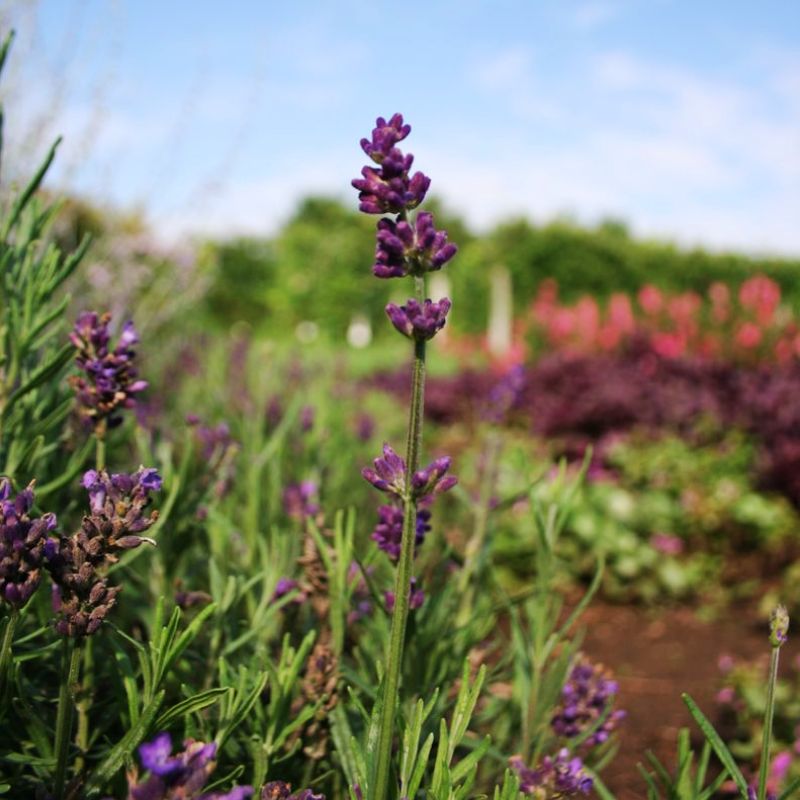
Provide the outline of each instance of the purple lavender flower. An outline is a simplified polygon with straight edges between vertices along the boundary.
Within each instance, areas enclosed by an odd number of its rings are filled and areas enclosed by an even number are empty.
[[[373,436],[375,428],[375,420],[371,415],[365,412],[360,412],[355,420],[355,432],[358,439],[363,442],[368,442]]]
[[[56,631],[62,635],[76,637],[91,635],[97,631],[110,610],[115,604],[120,588],[110,586],[100,571],[106,566],[117,561],[119,551],[135,548],[144,542],[155,544],[152,540],[142,535],[157,519],[158,511],[145,512],[151,492],[161,489],[162,480],[155,470],[142,467],[134,474],[119,473],[110,475],[105,471],[88,470],[81,481],[89,494],[90,514],[84,516],[80,528],[73,536],[48,539],[44,547],[47,567],[54,582],[52,593],[53,610],[57,614]]]
[[[380,168],[366,166],[361,170],[362,178],[353,180],[351,185],[359,191],[359,208],[362,212],[374,214],[400,213],[417,207],[424,199],[430,184],[430,179],[419,171],[410,177],[409,173],[413,162],[413,154],[404,155],[398,148],[392,148],[382,160]]]
[[[489,422],[500,425],[519,401],[525,384],[525,371],[523,365],[517,365],[510,368],[494,386],[490,391],[483,416]]]
[[[47,533],[55,528],[56,518],[54,514],[47,513],[38,518],[31,518],[30,513],[34,500],[33,481],[12,500],[10,480],[3,478],[0,482],[0,597],[13,607],[19,608],[27,602],[39,586],[41,575],[41,567],[44,559]]]
[[[295,484],[289,484],[283,491],[283,505],[285,513],[291,518],[302,522],[315,515],[319,512],[319,504],[315,502],[318,490],[317,484],[312,481],[305,481]]]
[[[145,510],[150,501],[150,493],[161,489],[163,482],[156,469],[140,467],[135,474],[115,473],[110,475],[105,471],[88,470],[85,474],[81,483],[89,494],[91,514],[83,518],[82,531],[88,541],[98,538],[104,557],[109,561],[117,560],[112,551],[137,547],[144,541],[153,542],[139,535],[152,526],[159,516],[157,510],[145,515]]]
[[[214,457],[224,453],[234,442],[230,432],[230,428],[226,422],[222,421],[215,426],[208,426],[197,424],[195,432],[197,440],[200,445],[202,458],[206,461],[210,461]],[[199,424],[199,418],[196,418]]]
[[[313,429],[315,420],[315,410],[313,406],[307,405],[301,409],[300,416],[300,425],[302,433],[308,433]]]
[[[456,244],[448,243],[446,232],[436,230],[433,223],[433,215],[428,212],[419,212],[416,221],[416,229],[408,222],[404,220],[396,221],[381,219],[377,225],[375,261],[372,274],[380,278],[404,277],[409,274],[419,276],[431,271],[437,271],[456,255],[457,249]]]
[[[309,788],[295,793],[291,793],[291,785],[282,781],[273,781],[264,785],[261,791],[260,800],[325,800],[325,796],[321,794],[315,794]]]
[[[125,322],[115,349],[109,350],[110,338],[108,326],[111,318],[110,314],[99,315],[95,312],[84,312],[78,318],[70,338],[77,349],[76,363],[82,374],[70,377],[70,382],[76,393],[78,417],[88,426],[100,433],[104,425],[113,427],[121,422],[120,410],[124,408],[134,408],[136,404],[134,395],[147,388],[147,381],[137,379],[137,372],[133,364],[135,353],[133,347],[139,340],[132,322]]]
[[[401,547],[404,513],[402,507],[395,505],[381,505],[378,510],[378,522],[371,536],[381,550],[387,553],[393,561],[398,561]],[[416,526],[415,551],[422,543],[426,534],[431,528],[430,524],[431,513],[429,509],[423,507],[417,509]]]
[[[398,455],[388,443],[384,443],[383,450],[383,456],[374,460],[374,469],[366,468],[362,469],[362,476],[377,489],[396,496],[402,499],[406,488],[406,464],[404,459]]]
[[[403,123],[402,114],[396,113],[387,121],[380,116],[376,121],[376,126],[372,132],[372,139],[361,138],[361,146],[365,153],[376,163],[380,164],[391,151],[395,145],[407,137],[411,130],[411,126]]]
[[[421,274],[425,272],[439,270],[446,263],[454,257],[457,251],[457,245],[447,242],[447,233],[443,231],[437,231],[434,225],[433,215],[428,212],[421,212],[417,215],[415,239],[413,249],[409,256],[413,266],[411,270],[411,274]]]
[[[567,749],[563,747],[554,758],[546,755],[539,766],[535,769],[528,768],[519,756],[512,757],[509,761],[510,766],[518,773],[520,780],[520,790],[525,794],[545,798],[561,798],[574,796],[579,793],[588,794],[591,790],[594,781],[583,772],[583,763],[579,757],[572,757]]]
[[[276,587],[272,596],[272,601],[274,602],[279,600],[293,591],[300,589],[299,581],[286,577],[281,577],[277,582]],[[303,591],[298,591],[293,600],[294,603],[301,604],[306,600],[306,596]]]
[[[391,303],[387,304],[386,312],[394,327],[401,333],[409,338],[419,341],[432,339],[444,326],[452,303],[447,297],[436,303],[427,298],[422,305],[415,299],[409,299],[404,307]]]
[[[551,720],[551,726],[557,735],[567,738],[574,738],[594,728],[593,732],[583,743],[589,747],[601,744],[607,740],[619,721],[625,717],[625,712],[621,710],[610,710],[618,691],[618,683],[610,677],[601,665],[594,665],[584,658],[572,668],[569,677],[562,690],[561,702]],[[605,716],[603,722],[597,722]]]
[[[409,610],[415,610],[422,606],[425,598],[424,589],[417,587],[417,579],[411,576],[409,590]],[[388,590],[384,592],[384,600],[387,612],[392,614],[396,599],[394,591]]]
[[[437,459],[427,466],[414,474],[411,481],[412,494],[420,499],[429,495],[443,493],[454,487],[458,479],[454,476],[445,476],[450,467],[451,461],[449,457],[445,456]]]
[[[183,741],[184,750],[172,756],[172,740],[168,733],[161,733],[152,742],[143,744],[139,748],[140,759],[145,770],[149,772],[149,777],[140,782],[136,771],[128,775],[129,800],[235,800],[243,800],[253,794],[253,788],[248,786],[235,787],[227,793],[214,792],[204,793],[203,789],[215,767],[216,743],[206,744],[189,739]]]

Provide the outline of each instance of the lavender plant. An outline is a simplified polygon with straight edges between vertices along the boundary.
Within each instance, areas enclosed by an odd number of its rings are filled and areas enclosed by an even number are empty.
[[[396,145],[407,137],[411,129],[397,113],[388,121],[379,117],[370,139],[361,139],[362,149],[377,166],[364,166],[361,179],[353,180],[353,185],[359,192],[360,210],[366,213],[396,215],[394,219],[383,217],[378,221],[374,273],[377,278],[413,277],[416,296],[401,307],[390,303],[386,309],[394,328],[413,341],[414,353],[410,406],[405,460],[386,443],[382,457],[375,460],[374,469],[364,469],[364,477],[402,509],[402,528],[396,572],[390,641],[385,664],[385,674],[379,700],[380,713],[373,771],[369,776],[370,795],[380,800],[389,796],[392,742],[410,600],[414,544],[417,537],[418,505],[423,499],[451,488],[456,480],[447,474],[451,459],[442,457],[420,470],[424,401],[426,343],[444,326],[451,304],[447,297],[436,303],[425,296],[425,277],[428,272],[441,269],[456,254],[456,245],[447,242],[447,233],[435,229],[432,215],[426,212],[412,213],[423,202],[431,180],[420,171],[410,174],[414,156],[402,152]]]

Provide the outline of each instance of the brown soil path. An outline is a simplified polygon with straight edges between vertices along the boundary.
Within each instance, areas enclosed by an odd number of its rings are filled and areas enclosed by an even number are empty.
[[[674,765],[675,743],[679,728],[690,727],[694,738],[698,731],[680,697],[681,692],[688,692],[713,721],[716,715],[715,694],[719,687],[718,659],[721,654],[749,660],[769,652],[767,626],[747,607],[733,607],[714,623],[702,622],[692,609],[680,608],[652,612],[641,608],[616,606],[595,602],[581,619],[588,631],[584,649],[593,660],[601,662],[613,670],[620,684],[619,704],[629,712],[620,729],[621,747],[616,758],[603,774],[604,781],[619,800],[642,800],[646,795],[644,782],[635,765],[644,762],[645,752],[650,748],[668,767]],[[784,666],[800,652],[800,641],[790,631],[790,639],[785,649]]]

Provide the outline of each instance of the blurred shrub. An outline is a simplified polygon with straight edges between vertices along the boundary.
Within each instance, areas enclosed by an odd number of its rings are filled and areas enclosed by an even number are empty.
[[[458,267],[449,273],[456,305],[451,328],[474,333],[486,329],[490,268],[501,263],[511,272],[516,314],[525,312],[544,279],[556,279],[565,300],[573,300],[585,292],[603,300],[615,292],[635,293],[648,282],[668,292],[706,291],[712,283],[738,284],[759,271],[776,281],[789,302],[797,301],[800,261],[785,259],[754,259],[740,254],[713,254],[697,249],[684,251],[671,244],[638,240],[630,236],[624,224],[611,219],[590,230],[563,219],[539,227],[524,218],[503,221],[485,235],[477,237],[458,219],[434,200],[425,204],[459,247]],[[218,323],[225,325],[240,319],[271,332],[286,332],[305,320],[315,322],[323,332],[340,339],[355,314],[361,314],[375,326],[382,318],[382,308],[397,288],[392,281],[364,281],[373,259],[372,235],[375,222],[332,198],[314,197],[303,200],[294,215],[273,238],[254,238],[208,243],[206,253],[214,275],[207,305]]]

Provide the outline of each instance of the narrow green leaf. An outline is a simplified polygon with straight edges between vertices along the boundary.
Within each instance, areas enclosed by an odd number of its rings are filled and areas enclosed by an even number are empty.
[[[739,789],[743,798],[747,798],[748,786],[739,768],[730,752],[711,723],[688,694],[683,693],[682,697],[690,712],[721,762],[727,770]]]

